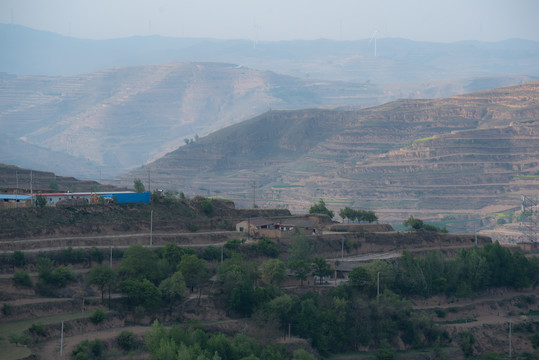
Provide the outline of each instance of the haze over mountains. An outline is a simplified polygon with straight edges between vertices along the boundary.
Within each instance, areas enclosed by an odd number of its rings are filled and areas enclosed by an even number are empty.
[[[113,183],[129,187],[135,177],[146,179],[150,170],[153,187],[182,190],[186,193],[225,196],[248,206],[254,193],[259,206],[289,207],[292,211],[305,211],[312,202],[322,197],[335,209],[346,205],[378,210],[390,221],[400,219],[411,211],[435,217],[446,214],[481,213],[514,207],[519,194],[536,190],[538,178],[537,93],[539,75],[539,43],[514,39],[496,43],[466,42],[446,44],[421,43],[398,39],[380,39],[375,57],[369,41],[343,42],[324,40],[256,43],[242,40],[181,39],[141,37],[103,41],[79,40],[17,26],[1,25],[0,38],[8,51],[0,59],[0,129],[4,137],[0,145],[0,162],[90,179],[117,177]],[[453,95],[523,83],[524,85],[446,98]],[[403,100],[407,99],[440,98],[435,100]]]
[[[539,44],[535,41],[516,39],[494,42],[465,41],[450,43],[419,42],[396,38],[377,39],[375,57],[374,42],[368,39],[358,41],[310,40],[267,42],[255,42],[247,40],[222,40],[198,38],[170,38],[158,36],[136,37],[108,40],[90,40],[71,38],[48,32],[35,30],[18,25],[0,24],[0,41],[3,51],[0,61],[0,71],[18,75],[67,76],[100,71],[114,67],[163,64],[171,62],[217,62],[238,64],[246,67],[304,78],[358,82],[393,83],[451,80],[491,76],[502,76],[519,74],[539,76]]]
[[[344,42],[326,40],[252,43],[244,40],[181,39],[158,37],[139,37],[102,41],[75,39],[14,25],[0,24],[0,42],[5,50],[0,58],[0,71],[7,73],[0,77],[0,128],[3,134],[0,162],[56,172],[67,175],[94,179],[112,177],[146,163],[184,144],[184,140],[205,135],[231,124],[237,123],[272,109],[293,109],[327,107],[354,108],[380,104],[400,98],[423,98],[440,97],[520,83],[536,79],[539,74],[539,45],[533,41],[513,40],[496,43],[465,42],[449,44],[420,43],[399,39],[379,39],[376,58],[370,41]]]

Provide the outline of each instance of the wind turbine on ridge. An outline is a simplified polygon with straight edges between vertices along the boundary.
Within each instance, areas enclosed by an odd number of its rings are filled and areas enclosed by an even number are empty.
[[[374,57],[378,56],[377,55],[377,36],[378,30],[375,30],[369,42],[369,46],[372,41],[374,38]]]

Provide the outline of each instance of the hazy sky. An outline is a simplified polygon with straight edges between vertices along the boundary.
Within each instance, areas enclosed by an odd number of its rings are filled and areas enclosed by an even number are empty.
[[[421,41],[447,42],[465,40],[497,41],[512,38],[539,40],[539,0],[303,0],[152,0],[0,0],[0,22],[17,24],[81,38],[102,39],[155,34],[177,37],[239,38],[263,40],[319,39],[354,40],[370,38],[376,30],[379,37],[398,37]]]

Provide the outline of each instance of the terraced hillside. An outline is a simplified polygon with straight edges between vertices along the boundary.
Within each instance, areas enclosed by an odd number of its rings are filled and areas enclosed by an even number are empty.
[[[342,105],[361,106],[377,104],[387,100],[386,94],[375,85],[303,80],[270,72],[258,71],[234,65],[209,63],[171,63],[163,65],[116,68],[100,72],[66,77],[18,76],[0,74],[0,129],[3,139],[0,145],[0,162],[41,170],[53,170],[58,173],[94,179],[100,170],[104,178],[122,173],[155,159],[200,136],[252,117],[272,108],[289,109]]]
[[[471,213],[481,216],[491,212],[518,206],[520,194],[536,193],[539,180],[539,81],[523,85],[434,100],[403,100],[372,108],[356,111],[311,110],[271,112],[204,137],[196,143],[179,149],[151,164],[153,180],[161,186],[232,198],[247,205],[252,202],[253,192],[259,206],[282,206],[301,213],[320,197],[336,210],[347,205],[377,210],[385,221],[400,221],[411,213],[432,218],[453,217]],[[124,183],[147,172],[147,167],[122,177]]]

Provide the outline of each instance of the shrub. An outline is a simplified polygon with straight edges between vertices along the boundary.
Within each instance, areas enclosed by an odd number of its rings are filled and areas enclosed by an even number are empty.
[[[20,344],[26,345],[30,343],[30,339],[31,340],[29,335],[25,333],[18,333],[20,334],[14,333],[10,333],[8,336],[8,340],[10,343],[14,343],[17,347]]]
[[[44,323],[39,322],[37,323],[33,323],[29,329],[29,332],[34,335],[43,337],[46,336],[46,330],[43,324]]]
[[[197,224],[195,224],[189,223],[187,226],[189,231],[194,232],[198,231],[200,228],[201,227]]]
[[[274,258],[278,256],[279,254],[279,249],[277,244],[272,240],[268,238],[263,238],[259,240],[255,246],[256,250],[259,255],[265,255],[265,256]]]
[[[221,249],[216,247],[212,245],[211,245],[207,247],[201,252],[200,257],[205,260],[210,261],[219,260],[221,257]]]
[[[395,353],[394,351],[385,340],[381,342],[381,347],[376,350],[375,353],[375,359],[378,360],[393,360],[394,358]]]
[[[201,201],[201,208],[204,213],[208,216],[210,216],[213,212],[214,208],[213,205],[209,199],[205,199]]]
[[[98,324],[102,322],[106,319],[107,315],[106,314],[103,310],[97,308],[91,316],[90,319],[94,324]]]
[[[226,242],[224,246],[225,249],[231,251],[237,251],[239,248],[241,244],[245,243],[246,240],[244,239],[231,239]]]
[[[40,195],[37,195],[36,198],[36,206],[42,208],[44,208],[47,204],[47,200],[44,196]]]
[[[104,259],[104,252],[101,250],[95,247],[92,247],[89,251],[89,255],[91,259],[91,260],[95,261],[100,264],[101,264]]]
[[[89,340],[85,340],[78,344],[72,353],[73,358],[77,360],[88,359],[101,359],[104,351],[104,345],[103,340],[97,339],[91,342]]]
[[[13,263],[15,267],[22,267],[27,263],[25,255],[23,251],[16,250],[13,254]]]
[[[117,340],[116,338],[119,347],[123,350],[127,352],[132,350],[136,348],[137,346],[137,341],[133,332],[129,331],[124,331],[118,335]]]
[[[33,285],[29,275],[26,271],[22,270],[19,270],[14,273],[13,277],[13,281],[15,285],[27,287],[32,287]]]
[[[4,303],[2,307],[2,314],[6,316],[7,316],[11,315],[12,311],[12,306],[10,304]]]
[[[460,333],[460,347],[464,354],[467,358],[473,356],[473,346],[475,342],[475,338],[474,338],[473,334],[472,334],[468,332],[462,332],[464,333]]]
[[[445,318],[446,314],[446,311],[445,310],[440,308],[438,308],[434,309],[434,310],[436,314],[439,318]]]
[[[539,349],[539,332],[536,332],[536,333],[532,335],[530,339],[534,349]]]

